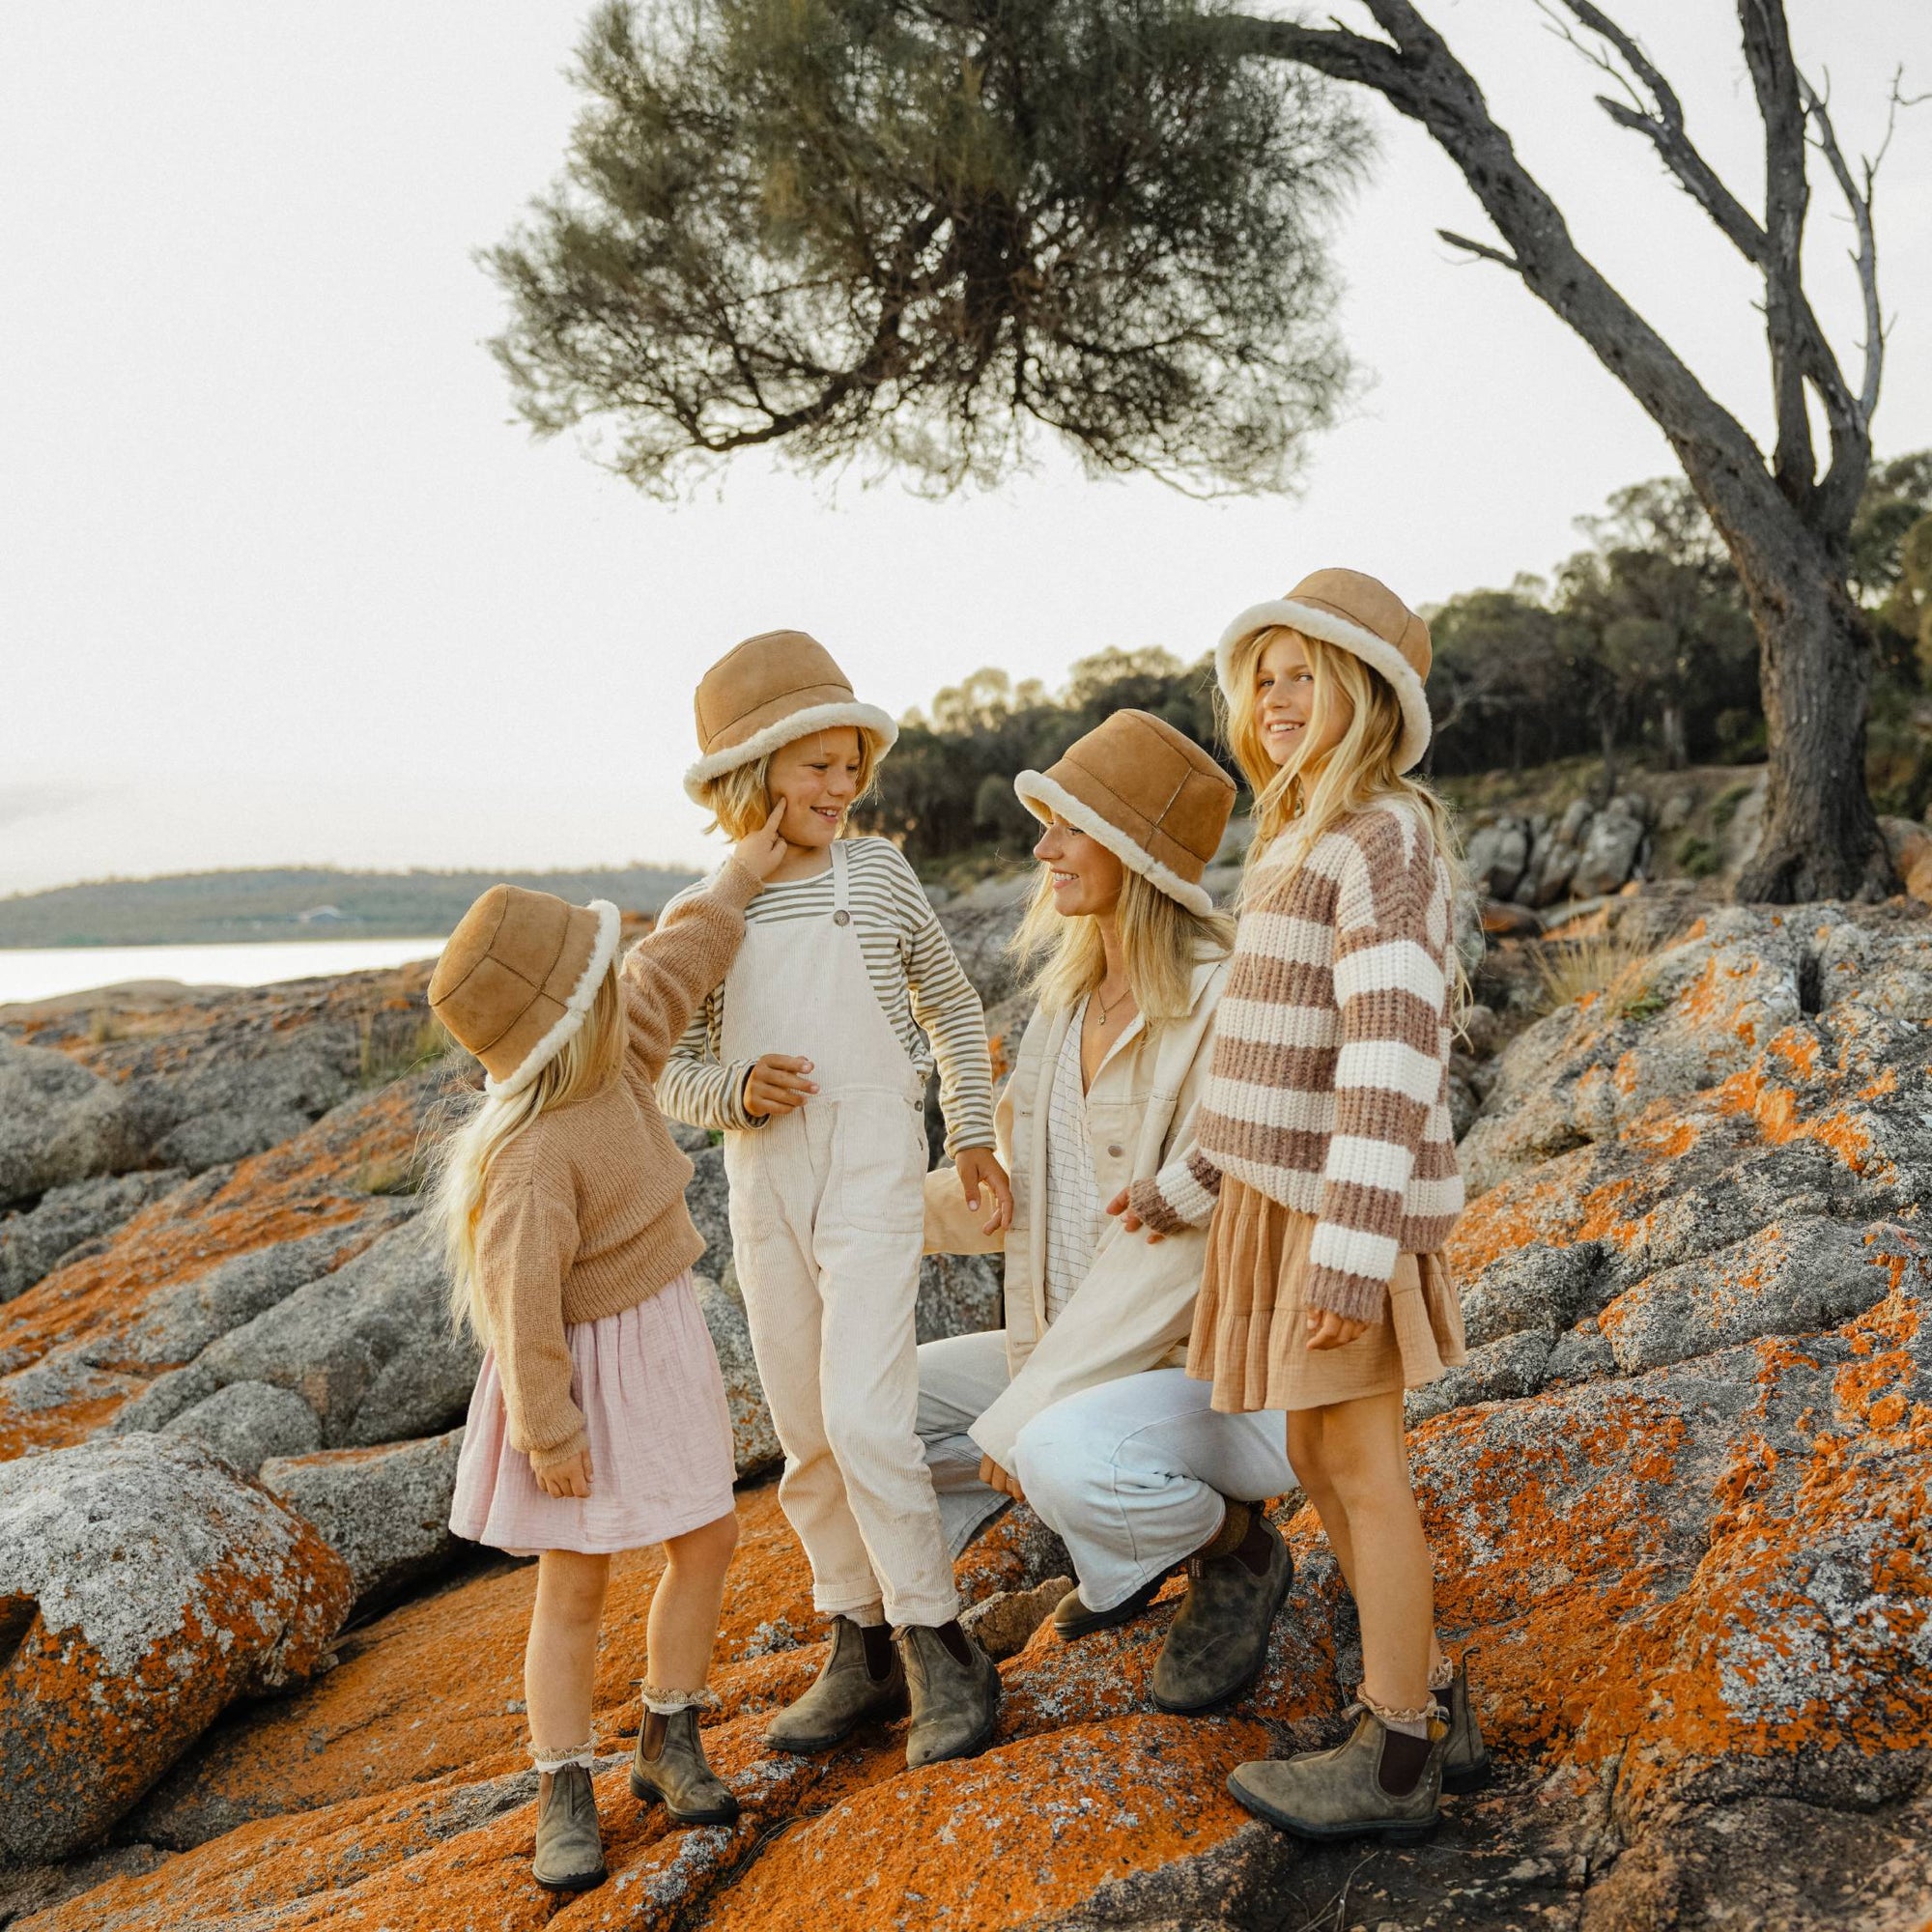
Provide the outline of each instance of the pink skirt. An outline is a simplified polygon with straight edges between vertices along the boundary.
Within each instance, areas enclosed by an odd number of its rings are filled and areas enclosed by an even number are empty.
[[[494,1351],[486,1351],[472,1397],[456,1477],[450,1525],[456,1535],[523,1556],[553,1548],[601,1555],[657,1544],[732,1513],[735,1470],[729,1415],[717,1358],[687,1271],[636,1306],[595,1321],[570,1324],[564,1334],[573,1364],[572,1397],[585,1416],[592,1473],[589,1497],[551,1497],[537,1485],[526,1455],[512,1447]]]

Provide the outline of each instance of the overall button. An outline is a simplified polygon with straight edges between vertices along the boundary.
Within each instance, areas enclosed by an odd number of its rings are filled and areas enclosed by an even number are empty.
[[[1107,1152],[1110,1157],[1117,1158],[1121,1157],[1122,1153],[1122,1147],[1118,1144],[1110,1144],[1107,1149]]]
[[[851,916],[848,910],[843,907],[836,910],[833,916],[834,923],[841,926],[849,924]]]

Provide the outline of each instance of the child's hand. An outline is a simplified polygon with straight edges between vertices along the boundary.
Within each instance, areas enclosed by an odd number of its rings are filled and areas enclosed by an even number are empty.
[[[1108,1215],[1121,1217],[1123,1231],[1130,1234],[1142,1231],[1146,1225],[1130,1205],[1130,1189],[1123,1188],[1107,1204],[1105,1211]],[[1146,1237],[1150,1244],[1157,1243],[1166,1238],[1161,1233],[1149,1229]]]
[[[1308,1340],[1306,1346],[1312,1352],[1343,1348],[1360,1338],[1366,1331],[1369,1324],[1364,1321],[1348,1319],[1331,1310],[1309,1308],[1307,1312]]]
[[[794,1111],[819,1090],[808,1077],[813,1066],[808,1059],[766,1054],[753,1063],[745,1080],[744,1096],[745,1111],[755,1118],[767,1118]]]
[[[1018,1480],[995,1462],[990,1456],[982,1455],[979,1472],[980,1480],[997,1492],[1008,1495],[1017,1501],[1024,1502],[1025,1497]]]
[[[785,856],[789,848],[778,829],[786,808],[781,800],[774,809],[763,826],[737,842],[733,847],[732,858],[760,881],[768,880]]]
[[[553,1497],[587,1497],[591,1492],[591,1463],[586,1449],[566,1462],[542,1470],[532,1470],[536,1481],[545,1493]]]
[[[967,1208],[976,1211],[981,1207],[981,1193],[991,1197],[991,1217],[982,1223],[982,1231],[988,1235],[1005,1230],[1011,1225],[1013,1206],[1009,1179],[992,1150],[981,1148],[960,1149],[954,1159]]]

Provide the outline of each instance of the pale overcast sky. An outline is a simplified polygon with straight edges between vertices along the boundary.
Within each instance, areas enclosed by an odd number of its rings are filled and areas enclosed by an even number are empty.
[[[1105,645],[1163,644],[1191,659],[1236,610],[1327,562],[1375,570],[1416,603],[1550,565],[1611,489],[1669,468],[1662,440],[1577,340],[1501,270],[1456,257],[1433,231],[1487,232],[1461,179],[1419,132],[1378,108],[1383,156],[1339,234],[1348,334],[1374,386],[1313,453],[1303,497],[1198,504],[1151,483],[1089,483],[1064,459],[992,495],[931,505],[894,486],[830,491],[751,456],[701,502],[660,507],[597,470],[567,441],[530,442],[484,349],[501,304],[472,259],[556,173],[577,100],[562,77],[585,8],[532,0],[13,1],[0,11],[0,893],[103,875],[283,863],[523,867],[703,858],[701,817],[677,783],[692,754],[690,691],[705,664],[750,631],[797,624],[820,636],[870,699],[898,712],[984,663],[1056,682],[1071,659]],[[1647,156],[1591,104],[1594,75],[1546,31],[1532,0],[1426,0],[1590,253],[1749,423],[1765,420],[1762,346],[1747,269]],[[1897,319],[1877,439],[1883,455],[1932,442],[1932,105],[1903,120],[1881,187],[1883,289]],[[1679,82],[1695,134],[1748,202],[1757,199],[1756,125],[1726,0],[1623,0],[1618,11]],[[1892,64],[1932,88],[1932,9],[1925,0],[1792,0],[1803,60],[1829,74],[1845,143],[1875,141]],[[1814,296],[1854,364],[1859,318],[1839,206],[1821,181],[1812,224]]]

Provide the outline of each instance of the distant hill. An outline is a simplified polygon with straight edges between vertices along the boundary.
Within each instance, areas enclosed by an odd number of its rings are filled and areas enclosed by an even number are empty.
[[[211,872],[90,883],[0,898],[0,948],[127,946],[288,939],[414,937],[445,935],[479,893],[499,880],[554,893],[579,903],[605,897],[626,912],[654,912],[697,873],[678,868],[633,867],[566,872],[420,871],[389,872],[289,868]]]

